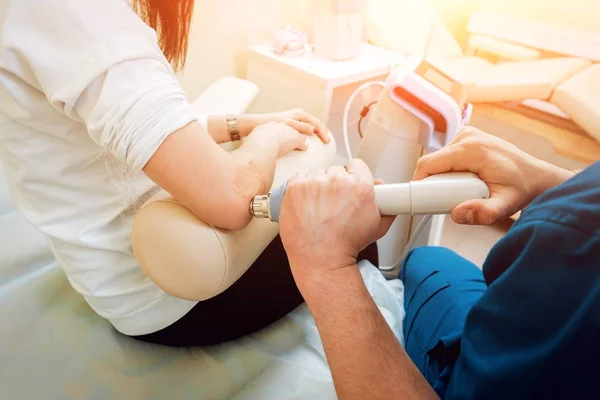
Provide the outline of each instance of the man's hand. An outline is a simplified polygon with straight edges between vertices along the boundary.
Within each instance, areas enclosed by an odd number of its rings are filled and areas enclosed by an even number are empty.
[[[356,255],[368,245],[382,237],[390,227],[393,217],[382,218],[375,203],[372,175],[365,163],[354,159],[347,167],[333,167],[306,175],[300,175],[290,180],[282,206],[280,218],[280,233],[294,277],[314,317],[325,351],[339,399],[437,399],[436,394],[412,362],[390,329],[366,287],[356,263]]]
[[[280,234],[295,276],[299,284],[307,276],[355,265],[358,253],[385,234],[394,220],[389,217],[384,218],[380,215],[375,201],[373,177],[367,165],[362,160],[353,160],[346,167],[334,166],[325,171],[321,169],[309,174],[300,174],[290,180],[283,202],[280,220]]]
[[[543,192],[568,180],[575,174],[535,158],[524,152],[506,141],[480,131],[474,128],[469,127],[462,130],[448,146],[434,153],[425,156],[419,160],[414,176],[415,181],[433,175],[453,171],[466,171],[475,173],[489,186],[490,198],[486,200],[470,200],[456,207],[452,214],[454,221],[461,224],[475,224],[488,225],[513,215],[522,209]]]

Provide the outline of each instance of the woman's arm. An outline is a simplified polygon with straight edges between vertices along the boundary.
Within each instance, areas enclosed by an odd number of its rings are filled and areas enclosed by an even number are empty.
[[[90,0],[75,1],[55,0],[32,8],[29,1],[16,3],[7,28],[14,34],[4,37],[8,56],[16,64],[11,71],[17,75],[25,71],[31,71],[26,80],[31,86],[40,89],[53,108],[75,124],[85,124],[89,138],[72,136],[72,140],[94,154],[89,163],[106,161],[107,168],[117,165],[126,175],[135,176],[142,171],[208,223],[223,228],[240,229],[250,221],[249,204],[251,197],[268,189],[272,181],[277,155],[305,147],[305,137],[288,124],[270,125],[262,129],[246,128],[246,133],[257,131],[244,138],[242,147],[232,154],[222,150],[198,121],[198,116],[181,87],[171,67],[158,46],[155,33],[131,9],[128,2],[112,1],[101,4]],[[216,125],[216,136],[226,131],[222,120],[211,120],[210,126]],[[48,24],[47,17],[61,9],[61,22]]]
[[[207,119],[207,128],[208,132],[215,142],[220,144],[232,141],[228,128],[226,120],[226,116],[209,116]],[[240,132],[240,137],[244,137],[250,134],[250,133],[259,123],[255,121],[252,115],[237,115],[235,118],[238,124]]]
[[[271,122],[275,122],[284,123],[299,132],[306,135],[318,135],[324,143],[329,143],[328,131],[326,127],[315,117],[300,109],[294,109],[289,111],[263,114],[246,114],[234,116],[238,124],[240,136],[245,137],[251,133],[256,127]],[[207,130],[215,142],[220,143],[230,142],[231,140],[226,120],[226,116],[209,116],[207,119]]]
[[[214,226],[234,230],[243,229],[251,220],[249,205],[252,198],[257,195],[266,193],[272,184],[278,155],[297,149],[305,149],[304,141],[306,137],[286,125],[274,123],[259,126],[243,139],[240,148],[230,153],[222,150],[199,123],[193,122],[168,136],[147,163],[143,171],[156,183],[188,207],[194,213],[208,223]]]

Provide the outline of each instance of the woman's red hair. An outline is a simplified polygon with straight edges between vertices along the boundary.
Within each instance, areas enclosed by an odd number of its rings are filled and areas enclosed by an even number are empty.
[[[136,11],[141,18],[151,27],[156,30],[158,37],[159,44],[164,54],[175,70],[180,69],[185,64],[189,40],[189,34],[194,4],[194,0],[134,0],[134,6]]]

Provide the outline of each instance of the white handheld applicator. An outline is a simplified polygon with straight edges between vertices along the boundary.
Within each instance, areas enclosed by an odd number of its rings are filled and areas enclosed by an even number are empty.
[[[487,199],[490,194],[487,185],[474,174],[462,172],[454,172],[431,176],[420,181],[414,181],[406,183],[378,185],[374,187],[377,205],[381,214],[385,216],[398,215],[422,215],[449,214],[457,206],[466,201],[474,199]],[[266,195],[257,196],[252,200],[250,209],[253,216],[257,218],[268,218],[274,222],[279,222],[279,218],[281,207],[288,182]]]

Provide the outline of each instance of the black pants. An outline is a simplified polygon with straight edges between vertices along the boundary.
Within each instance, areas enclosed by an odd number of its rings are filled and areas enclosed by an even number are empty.
[[[218,296],[198,303],[190,312],[168,327],[152,334],[134,337],[136,339],[155,344],[177,347],[187,347],[211,345],[234,340],[264,328],[288,314],[304,302],[302,297],[295,284],[281,240],[278,236],[265,250],[252,266],[234,285]],[[367,259],[375,265],[378,265],[377,248],[374,243],[359,255],[359,260]]]

